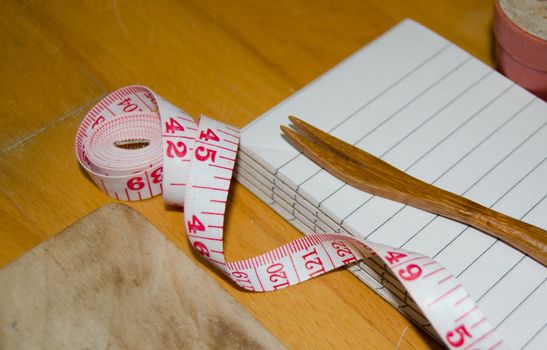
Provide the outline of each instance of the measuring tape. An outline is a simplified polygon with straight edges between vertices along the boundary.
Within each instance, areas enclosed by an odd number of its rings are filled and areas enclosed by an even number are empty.
[[[502,349],[507,348],[459,282],[440,264],[424,255],[363,240],[344,234],[315,234],[306,236],[264,254],[243,261],[225,262],[223,245],[223,227],[226,204],[239,144],[239,130],[216,120],[203,116],[196,122],[185,112],[144,86],[128,86],[111,93],[95,106],[83,119],[76,136],[75,149],[79,161],[99,188],[114,199],[131,201],[146,199],[161,193],[167,203],[184,207],[186,232],[191,245],[198,253],[242,288],[249,291],[272,291],[299,283],[345,265],[373,256],[379,256],[412,297],[449,349]]]

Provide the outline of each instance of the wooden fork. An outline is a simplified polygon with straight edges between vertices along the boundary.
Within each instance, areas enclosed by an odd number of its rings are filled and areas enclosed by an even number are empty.
[[[465,223],[491,235],[520,250],[545,266],[547,262],[547,232],[539,228],[490,209],[463,197],[426,183],[409,175],[374,156],[358,148],[344,142],[332,136],[293,116],[289,116],[289,120],[293,123],[297,132],[285,126],[280,127],[288,139],[301,151],[312,160],[338,178],[354,187],[372,194],[409,205],[426,211]]]

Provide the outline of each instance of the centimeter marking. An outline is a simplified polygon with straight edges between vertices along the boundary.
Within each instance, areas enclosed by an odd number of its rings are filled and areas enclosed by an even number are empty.
[[[80,163],[88,172],[99,188],[112,197],[123,200],[139,200],[151,197],[164,191],[164,197],[185,207],[185,225],[188,238],[196,252],[226,274],[239,286],[250,291],[271,291],[287,287],[315,277],[342,266],[376,255],[382,259],[386,266],[407,290],[447,346],[452,349],[500,349],[506,347],[471,298],[454,276],[432,259],[423,255],[366,241],[344,234],[317,234],[306,236],[261,255],[243,261],[225,262],[223,244],[224,215],[239,142],[239,130],[202,115],[198,124],[183,111],[169,103],[146,87],[128,86],[112,93],[96,105],[83,120],[76,136],[75,148]],[[124,137],[128,140],[155,139],[149,142],[160,142],[163,148],[156,154],[146,154],[151,159],[145,164],[132,164],[127,152],[148,152],[144,150],[121,150],[112,145],[118,137]],[[124,158],[128,163],[115,164]],[[156,135],[150,130],[158,128]]]

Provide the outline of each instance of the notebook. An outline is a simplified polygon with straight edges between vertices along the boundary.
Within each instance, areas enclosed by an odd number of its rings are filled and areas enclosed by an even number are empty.
[[[513,83],[464,51],[416,22],[405,20],[242,129],[240,160],[237,171],[237,179],[276,211],[304,233],[343,232],[373,241],[430,255],[456,275],[507,344],[513,349],[544,349],[547,344],[547,269],[527,256],[488,235],[460,223],[360,191],[340,181],[298,152],[281,134],[279,126],[288,124],[287,115],[294,115],[329,133],[371,153],[415,177],[542,228],[547,229],[547,104]],[[355,275],[428,333],[435,337],[435,332],[405,291],[379,260],[367,259],[349,268]]]

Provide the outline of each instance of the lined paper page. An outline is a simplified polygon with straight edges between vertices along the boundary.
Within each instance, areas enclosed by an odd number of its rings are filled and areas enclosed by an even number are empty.
[[[238,170],[238,179],[286,218],[305,232],[345,231],[366,239],[423,253],[433,257],[456,275],[512,348],[541,349],[547,344],[547,269],[503,243],[466,225],[357,190],[335,178],[299,153],[280,135],[279,126],[288,123],[287,115],[295,115],[324,130],[381,158],[411,175],[506,214],[547,229],[547,105],[454,45],[412,21],[406,20],[244,128],[241,140],[241,164]],[[385,274],[381,265],[368,261],[350,269],[389,301],[426,328],[427,324],[395,279]]]

